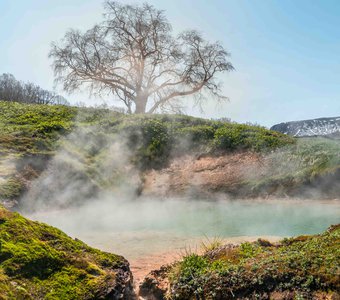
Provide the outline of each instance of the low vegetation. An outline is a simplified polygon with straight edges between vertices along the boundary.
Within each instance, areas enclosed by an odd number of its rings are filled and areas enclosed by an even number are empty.
[[[339,297],[340,290],[339,271],[340,253],[339,249],[340,237],[340,224],[329,228],[325,233],[313,236],[301,236],[282,240],[279,244],[273,244],[263,239],[253,243],[246,242],[238,246],[229,245],[221,246],[219,248],[207,251],[204,255],[190,254],[184,257],[181,261],[163,269],[163,274],[158,273],[158,278],[166,278],[169,282],[169,287],[166,294],[167,299],[274,299],[276,294],[277,299],[327,299],[321,297]]]
[[[79,163],[84,166],[77,169],[90,185],[94,185],[92,190],[115,185],[123,180],[124,174],[117,169],[112,171],[109,177],[100,168],[104,166],[112,152],[111,145],[117,141],[124,146],[124,152],[129,159],[124,164],[131,164],[142,173],[147,169],[163,169],[173,157],[188,154],[195,156],[205,155],[218,156],[228,152],[243,151],[251,151],[259,153],[264,159],[264,163],[269,166],[261,176],[239,183],[236,188],[249,197],[276,193],[282,195],[289,194],[289,190],[296,194],[300,193],[306,185],[316,184],[326,176],[331,183],[338,175],[340,167],[339,148],[339,140],[334,140],[318,138],[296,139],[277,132],[268,130],[260,126],[254,126],[223,121],[209,120],[181,115],[127,115],[104,108],[82,108],[57,105],[42,105],[0,101],[0,198],[2,202],[16,200],[27,189],[31,180],[38,177],[47,165],[47,161],[61,148],[79,159]],[[324,185],[322,192],[328,193],[333,197],[339,189],[336,183],[331,186]]]
[[[31,104],[24,104],[16,102],[0,102],[0,147],[1,151],[6,153],[10,152],[19,154],[26,153],[47,152],[55,149],[56,145],[56,141],[60,138],[60,134],[64,134],[70,131],[74,124],[73,121],[77,112],[76,108],[56,105],[54,106]]]
[[[0,101],[0,150],[2,154],[0,164],[0,198],[4,201],[18,198],[25,190],[29,181],[37,177],[46,165],[47,160],[53,156],[56,150],[62,145],[70,152],[84,157],[82,163],[86,163],[84,177],[98,176],[98,166],[106,155],[111,144],[118,140],[125,144],[130,154],[130,162],[141,170],[165,167],[170,158],[179,155],[189,153],[209,153],[213,155],[227,151],[248,150],[267,152],[282,146],[294,143],[294,139],[279,133],[267,130],[261,127],[206,120],[182,115],[126,115],[103,108],[81,108],[58,105],[42,105]],[[88,180],[100,185],[109,185],[107,178],[96,180]],[[79,144],[79,136],[87,136],[85,143]],[[117,174],[112,180],[116,179],[121,175]],[[73,136],[68,134],[75,132]]]
[[[0,299],[112,299],[121,295],[127,295],[131,287],[129,265],[123,257],[103,252],[89,247],[79,240],[74,240],[56,228],[26,219],[17,213],[10,212],[2,207],[0,209]]]
[[[126,115],[113,112],[107,109],[80,108],[57,105],[53,106],[30,104],[25,104],[13,102],[0,102],[0,110],[1,114],[0,121],[1,137],[0,144],[1,148],[23,151],[53,150],[53,143],[59,136],[57,135],[67,133],[76,126],[97,125],[97,129],[106,133],[119,132],[128,134],[131,140],[135,140],[136,134],[144,144],[140,145],[142,151],[161,158],[165,153],[164,148],[170,148],[173,142],[189,142],[191,149],[195,148],[204,144],[214,151],[249,149],[260,151],[273,149],[294,143],[294,139],[280,133],[268,130],[262,127],[214,121],[179,115]]]
[[[0,101],[0,202],[15,200],[29,187],[29,183],[45,170],[48,162],[59,150],[75,159],[75,169],[67,160],[68,175],[75,175],[91,195],[98,189],[111,187],[122,181],[123,176],[130,176],[125,166],[130,165],[141,173],[149,169],[162,169],[174,157],[187,154],[217,156],[236,151],[257,152],[267,167],[262,177],[252,181],[240,182],[239,187],[259,196],[281,188],[283,193],[293,189],[304,189],[306,184],[313,184],[323,180],[328,183],[321,188],[318,184],[315,189],[321,193],[331,192],[335,195],[339,189],[339,183],[335,180],[340,172],[339,141],[320,138],[297,139],[257,126],[203,119],[180,115],[126,115],[103,108],[81,108],[58,105],[53,106]],[[273,293],[293,293],[294,297],[314,297],[316,293],[332,294],[339,291],[339,240],[340,230],[338,225],[317,236],[308,236],[284,240],[280,245],[273,245],[265,241],[243,244],[238,247],[222,246],[218,239],[204,245],[207,254],[201,256],[194,254],[187,255],[183,260],[162,272],[170,282],[168,296],[172,299],[223,299],[237,297],[244,298],[269,297]],[[129,270],[127,262],[121,257],[93,249],[52,227],[28,220],[1,207],[0,216],[0,299],[105,299],[106,295],[120,295],[129,289]],[[114,163],[109,166],[107,157],[117,157]],[[79,192],[79,201],[90,199]],[[117,160],[122,165],[123,175],[117,167]],[[123,148],[111,148],[117,141]],[[117,154],[126,151],[125,160]],[[111,166],[110,172],[103,172]]]
[[[322,197],[322,195],[327,195],[332,198],[337,198],[340,190],[340,184],[338,179],[340,174],[340,140],[320,137],[312,138],[299,138],[295,144],[288,147],[284,147],[277,151],[266,156],[266,160],[271,162],[272,169],[267,171],[263,177],[255,181],[246,183],[254,193],[261,193],[261,191],[275,191],[280,194],[297,195],[308,198]]]
[[[136,116],[132,115],[119,119],[120,123],[117,127],[120,133],[127,134],[130,141],[129,147],[136,152],[139,164],[144,168],[157,168],[164,167],[167,163],[169,157],[184,154],[199,154],[204,153],[214,155],[236,150],[240,151],[244,150],[259,151],[264,153],[289,144],[294,144],[294,139],[280,133],[268,130],[262,127],[208,120],[186,116],[178,115],[152,115]]]

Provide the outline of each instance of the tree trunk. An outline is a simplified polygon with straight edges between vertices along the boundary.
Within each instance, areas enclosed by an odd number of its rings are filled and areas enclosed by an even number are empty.
[[[137,97],[136,101],[135,102],[136,106],[135,109],[135,113],[138,114],[144,114],[146,111],[147,97]]]

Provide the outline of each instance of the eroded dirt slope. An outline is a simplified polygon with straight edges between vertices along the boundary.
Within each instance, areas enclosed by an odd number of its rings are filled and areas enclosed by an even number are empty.
[[[226,191],[231,192],[236,192],[238,187],[246,180],[250,180],[255,177],[261,176],[265,170],[264,160],[259,154],[248,152],[232,153],[221,156],[214,157],[208,156],[197,157],[187,155],[172,161],[169,167],[159,170],[152,170],[144,174],[144,183],[143,194],[147,194],[167,196],[175,194],[218,192]]]

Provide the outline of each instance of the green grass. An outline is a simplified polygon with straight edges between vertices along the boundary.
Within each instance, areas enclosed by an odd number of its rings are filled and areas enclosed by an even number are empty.
[[[120,256],[99,251],[89,247],[85,244],[78,240],[74,240],[59,230],[47,225],[25,219],[17,213],[11,213],[0,206],[0,299],[93,299],[97,297],[105,284],[114,283],[115,277],[122,267],[126,268],[126,261]]]
[[[122,133],[127,135],[129,139],[135,141],[132,146],[137,147],[142,158],[151,161],[166,158],[170,150],[177,151],[182,150],[175,145],[184,141],[188,144],[187,150],[199,150],[203,145],[205,150],[214,151],[230,151],[242,149],[248,149],[258,151],[268,150],[294,143],[294,139],[282,134],[257,126],[238,124],[226,123],[179,115],[125,115],[113,112],[106,109],[80,108],[54,105],[56,106],[17,103],[0,101],[0,149],[22,152],[29,152],[54,150],[60,135],[65,135],[78,126],[95,126],[101,133]]]
[[[266,158],[271,164],[272,168],[266,172],[264,176],[251,182],[243,183],[251,190],[255,193],[261,193],[261,191],[268,191],[272,189],[281,189],[284,194],[290,189],[303,196],[304,191],[304,187],[310,186],[314,186],[318,187],[319,192],[331,195],[335,198],[339,191],[339,184],[336,179],[340,171],[340,140],[334,140],[326,138],[318,137],[316,138],[299,138],[295,144],[284,147],[270,154]]]
[[[340,267],[340,225],[338,225],[319,235],[298,237],[283,240],[278,246],[263,241],[242,244],[238,247],[232,248],[225,248],[221,247],[219,251],[215,250],[202,256],[195,254],[189,254],[169,269],[166,275],[170,279],[169,299],[231,299],[235,297],[263,297],[272,292],[295,291],[295,295],[301,295],[306,299],[310,299],[316,291],[321,291],[327,294],[340,293],[339,271]]]
[[[206,240],[202,241],[201,244],[201,248],[204,253],[206,253],[214,250],[217,249],[223,245],[223,241],[222,239],[218,237],[214,237],[212,238],[206,237]]]
[[[36,152],[53,150],[55,142],[59,139],[60,135],[69,132],[73,125],[73,120],[76,115],[76,109],[63,106],[55,106],[27,104],[12,102],[6,102],[0,101],[0,146],[2,151],[14,151],[22,153],[27,152]]]
[[[35,178],[24,178],[25,166],[29,160],[39,161],[40,158],[45,157],[45,166],[49,156],[52,157],[60,146],[64,138],[78,126],[86,127],[98,122],[106,116],[112,116],[116,115],[105,109],[94,109],[70,107],[58,105],[42,105],[0,101],[0,153],[1,157],[0,166],[1,181],[0,182],[0,200],[5,201],[18,198],[26,188],[25,181]],[[43,170],[32,170],[32,174],[41,172]],[[9,160],[11,163],[9,167]]]
[[[7,199],[11,199],[16,198],[20,196],[23,188],[23,182],[17,178],[15,177],[9,177],[6,181],[1,184],[0,185],[0,197]]]

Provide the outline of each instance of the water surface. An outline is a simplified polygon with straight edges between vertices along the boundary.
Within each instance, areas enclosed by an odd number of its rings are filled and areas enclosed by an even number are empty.
[[[268,236],[283,237],[305,234],[313,234],[322,232],[332,224],[340,223],[340,201],[290,200],[209,201],[174,199],[160,200],[141,199],[121,201],[109,198],[101,201],[96,201],[77,208],[47,211],[26,215],[32,219],[41,221],[60,228],[72,237],[77,237],[90,245],[104,250],[114,252],[132,258],[158,252],[175,250],[198,245],[201,241],[217,237],[225,239],[236,237]]]

